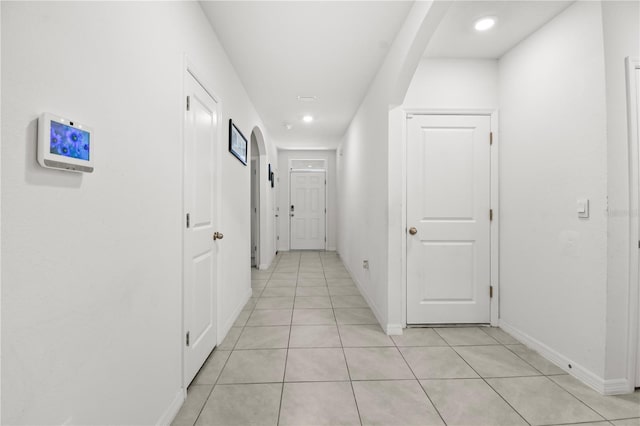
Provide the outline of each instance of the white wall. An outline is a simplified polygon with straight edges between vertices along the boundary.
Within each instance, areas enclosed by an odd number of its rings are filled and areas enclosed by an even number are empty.
[[[399,277],[402,266],[400,252],[396,253],[400,245],[401,225],[396,219],[400,217],[401,203],[397,199],[398,194],[392,189],[398,187],[390,171],[401,155],[398,145],[389,132],[389,110],[401,104],[427,43],[449,6],[447,2],[425,2],[415,2],[390,48],[388,54],[350,125],[338,150],[338,252],[386,332],[395,334],[402,333],[401,299]],[[362,269],[363,260],[369,260],[369,270]]]
[[[629,142],[627,132],[627,113],[625,69],[624,61],[627,56],[640,57],[640,2],[607,1],[602,3],[607,100],[607,156],[608,172],[607,177],[608,199],[608,233],[607,322],[607,344],[605,374],[606,380],[626,379],[631,373],[627,368],[626,358],[628,351],[627,343],[629,328],[629,249],[633,247],[632,253],[637,256],[636,241],[630,241],[629,219],[638,220],[637,211],[632,217],[629,207]],[[630,391],[633,387],[633,383],[627,382],[626,386]]]
[[[289,159],[322,159],[326,160],[327,168],[327,196],[326,200],[327,216],[327,226],[326,230],[327,244],[327,250],[336,251],[337,206],[336,201],[336,150],[278,150],[279,180],[275,182],[278,195],[279,219],[278,230],[279,230],[278,251],[288,251],[290,248],[290,242],[289,233],[290,229],[289,202],[290,189],[289,182]]]
[[[254,126],[262,124],[197,2],[60,3],[2,2],[2,320],[2,424],[153,424],[161,420],[169,421],[181,398],[181,325],[182,163],[181,136],[183,57],[185,52],[204,74],[200,76],[220,99],[222,111],[221,170],[223,177],[220,229],[226,236],[221,245],[220,316],[221,338],[250,291],[249,170],[227,152],[228,120],[231,116],[246,136]],[[57,113],[94,126],[96,147],[96,172],[84,175],[43,169],[35,163],[36,119],[43,110]]]
[[[604,378],[605,306],[607,275],[607,160],[604,58],[601,8],[598,2],[577,2],[502,57],[499,62],[499,78],[501,157],[500,215],[501,219],[500,262],[501,325],[538,343],[567,363],[571,362],[574,373],[593,384]],[[576,200],[580,198],[590,199],[591,218],[584,220],[576,216]]]

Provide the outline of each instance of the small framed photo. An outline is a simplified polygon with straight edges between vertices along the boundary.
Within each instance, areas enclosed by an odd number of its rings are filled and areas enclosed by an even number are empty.
[[[274,183],[275,179],[274,174],[273,172],[270,172],[270,175],[271,187],[274,188]]]
[[[272,180],[272,176],[271,165],[269,162],[268,167],[268,180],[270,181]]]
[[[241,162],[246,166],[247,164],[247,158],[248,144],[247,140],[238,128],[233,124],[232,119],[229,119],[229,151]]]

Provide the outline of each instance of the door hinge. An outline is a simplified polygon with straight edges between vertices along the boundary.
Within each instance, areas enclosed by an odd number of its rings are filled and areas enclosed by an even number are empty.
[[[186,110],[189,111],[190,111],[190,96],[187,96],[186,101]]]
[[[189,228],[190,226],[190,215],[188,212],[186,215],[186,227]]]
[[[493,143],[493,132],[490,132],[490,139],[489,137],[490,141],[490,145],[494,144]]]
[[[490,286],[489,289],[489,293],[491,299],[493,296],[493,286]]]
[[[489,215],[490,221],[493,221],[493,209],[490,209]]]
[[[190,345],[190,332],[187,332],[186,335],[186,346],[189,347]]]

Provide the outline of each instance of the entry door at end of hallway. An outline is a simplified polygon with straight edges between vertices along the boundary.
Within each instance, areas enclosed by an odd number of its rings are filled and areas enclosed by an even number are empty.
[[[407,324],[490,323],[490,185],[491,171],[490,116],[430,115],[413,115],[407,123]]]
[[[221,238],[217,228],[219,222],[216,216],[217,198],[214,161],[218,142],[218,104],[195,79],[192,75],[188,74],[185,81],[185,87],[187,99],[184,128],[184,216],[183,249],[184,253],[183,280],[183,296],[184,334],[182,343],[184,348],[184,376],[185,384],[189,384],[217,343],[217,285],[218,257],[220,242],[215,240]]]
[[[315,249],[325,250],[325,217],[326,213],[325,200],[325,171],[290,171],[290,203],[289,207],[290,223],[290,245],[292,250]]]

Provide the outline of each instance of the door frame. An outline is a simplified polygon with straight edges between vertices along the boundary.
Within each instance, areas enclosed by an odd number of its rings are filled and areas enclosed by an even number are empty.
[[[181,200],[179,204],[178,223],[181,238],[180,245],[180,262],[181,268],[179,302],[180,322],[181,320],[180,333],[177,340],[179,346],[180,358],[181,381],[185,399],[188,385],[185,373],[185,336],[187,331],[185,326],[184,291],[185,248],[184,244],[186,228],[183,215],[185,208],[185,195],[184,190],[186,153],[185,149],[186,83],[189,76],[193,77],[212,98],[217,103],[217,121],[218,125],[217,134],[218,142],[223,141],[222,110],[222,100],[211,88],[213,87],[205,76],[208,75],[184,53],[181,73],[182,83],[180,94],[181,98],[177,104],[179,108],[181,130],[179,139],[181,155],[180,160],[180,182]],[[217,218],[216,223],[219,230],[221,225],[221,167],[222,163],[221,154],[221,142],[213,150],[214,156],[216,205],[214,213]],[[216,300],[216,336],[217,342],[216,346],[220,344],[221,332],[220,314],[221,310],[220,289],[219,283],[221,279],[221,261],[216,269],[216,283],[214,292]]]
[[[402,165],[401,169],[403,186],[402,195],[402,245],[401,254],[402,264],[401,273],[402,295],[402,327],[407,328],[407,210],[407,164],[408,142],[407,122],[413,115],[450,115],[473,116],[486,116],[490,118],[490,128],[493,135],[490,159],[490,187],[491,207],[493,211],[493,220],[490,224],[490,266],[491,284],[493,288],[493,296],[490,301],[490,326],[499,326],[499,304],[500,294],[499,271],[499,232],[500,226],[499,183],[499,126],[497,109],[441,109],[419,108],[404,108],[401,110],[402,116],[402,124],[401,153]]]
[[[289,161],[289,177],[288,181],[289,185],[288,192],[289,192],[288,203],[286,210],[288,220],[289,236],[289,251],[295,250],[292,247],[292,223],[290,213],[292,180],[291,177],[292,172],[315,173],[324,173],[324,203],[325,207],[324,218],[325,225],[324,232],[324,247],[322,250],[327,250],[327,243],[328,209],[327,203],[328,199],[327,170],[327,162],[325,159],[321,159],[324,162],[324,169],[295,169],[291,167],[291,158]],[[320,159],[293,159],[299,161],[312,160],[316,161]]]
[[[637,70],[640,70],[640,57],[625,57],[626,81],[628,142],[629,162],[629,228],[630,232],[629,251],[629,318],[627,341],[627,375],[630,391],[635,387],[640,387],[640,379],[639,375],[640,363],[640,251],[638,249],[638,241],[640,241],[640,216],[638,215],[640,204],[640,131],[638,121],[638,113],[640,101],[637,97],[638,90],[636,78]]]
[[[252,168],[255,162],[255,175],[251,177],[251,186],[250,195],[252,199],[250,205],[250,207],[252,203],[256,210],[256,217],[254,222],[253,216],[253,212],[251,212],[252,219],[251,220],[251,228],[255,226],[255,230],[252,229],[252,234],[255,233],[255,241],[250,242],[255,243],[255,265],[251,265],[257,269],[260,269],[260,257],[261,252],[260,248],[261,240],[261,196],[260,192],[261,188],[261,184],[260,180],[262,171],[260,165],[261,165],[260,156],[259,156],[251,158]],[[253,252],[254,248],[252,243],[251,251]]]

